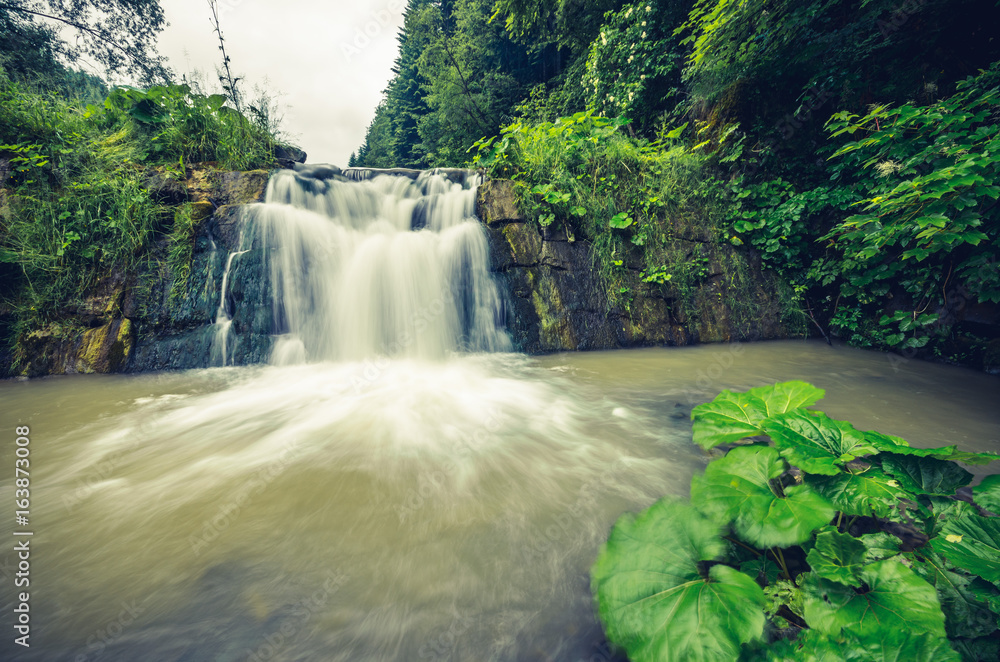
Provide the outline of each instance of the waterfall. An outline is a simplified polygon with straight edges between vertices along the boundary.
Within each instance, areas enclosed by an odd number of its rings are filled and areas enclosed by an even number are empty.
[[[228,362],[229,334],[232,324],[232,318],[227,299],[227,286],[234,259],[249,251],[243,250],[229,253],[223,275],[220,290],[220,301],[216,313],[216,318],[214,323],[215,329],[212,346],[212,362],[220,361],[222,366],[226,366]],[[214,241],[211,242],[214,250]]]
[[[274,344],[269,361],[277,365],[322,361],[361,360],[378,356],[429,359],[443,358],[456,352],[499,352],[511,350],[511,343],[502,323],[502,302],[489,270],[489,253],[485,233],[475,214],[477,176],[471,173],[425,171],[414,177],[382,174],[375,171],[351,171],[351,177],[336,175],[323,179],[287,170],[276,173],[269,182],[265,202],[248,208],[250,228],[265,253],[273,295]],[[227,317],[223,292],[219,318]]]

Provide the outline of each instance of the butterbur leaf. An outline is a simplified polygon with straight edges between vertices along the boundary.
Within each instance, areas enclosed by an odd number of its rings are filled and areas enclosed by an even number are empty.
[[[764,589],[765,599],[765,612],[772,620],[781,607],[786,606],[793,613],[801,617],[803,609],[802,600],[802,591],[791,581],[782,579]]]
[[[807,554],[807,561],[814,575],[826,579],[857,587],[861,587],[860,572],[865,563],[866,547],[864,543],[850,535],[840,533],[831,527],[817,534],[814,546]]]
[[[762,582],[768,585],[774,584],[781,572],[781,570],[774,561],[767,556],[762,556],[755,559],[741,563],[739,567],[740,571],[746,574],[760,583]]]
[[[713,565],[706,576],[701,571],[701,562],[715,560],[725,549],[718,527],[700,514],[692,506],[665,498],[638,515],[626,514],[617,521],[591,572],[599,613],[609,641],[624,648],[632,662],[704,660],[736,660],[742,644],[761,639],[764,625],[764,592],[751,578],[725,565]]]
[[[950,521],[971,516],[978,516],[978,510],[968,502],[951,498],[931,495],[922,497],[921,501],[930,504],[932,515],[925,530],[928,535],[935,536],[941,533],[944,526]]]
[[[995,584],[1000,584],[1000,518],[989,518],[972,515],[967,517],[949,521],[942,529],[941,533],[930,542],[934,550],[945,557],[948,562],[980,576]]]
[[[767,418],[813,404],[823,397],[824,391],[802,381],[790,381],[768,386],[752,388],[743,394],[724,390],[712,401],[693,408],[692,412],[694,441],[707,450],[720,444],[734,442],[746,437],[762,434],[761,423]]]
[[[980,484],[973,488],[974,500],[978,506],[1000,516],[1000,474],[985,477]]]
[[[868,442],[872,444],[878,451],[920,457],[931,457],[941,460],[957,461],[975,465],[985,465],[1000,459],[1000,455],[993,453],[978,453],[961,451],[955,446],[951,446],[926,449],[911,447],[903,438],[867,430],[864,434]]]
[[[946,617],[946,630],[951,637],[977,637],[989,634],[997,629],[997,618],[990,610],[987,596],[996,589],[981,579],[958,573],[948,568],[943,559],[938,554],[921,554],[921,559],[912,563],[911,567],[917,574],[935,588],[944,613]]]
[[[880,457],[883,471],[895,478],[902,487],[914,494],[926,494],[948,496],[953,495],[958,488],[968,484],[974,476],[955,463],[929,457],[920,457],[887,453]]]
[[[759,398],[742,393],[735,393],[727,390],[723,392],[712,401],[692,408],[694,441],[706,450],[721,444],[740,440],[746,437],[762,434],[760,423],[767,417],[766,406]]]
[[[879,533],[867,534],[863,535],[858,538],[866,547],[864,562],[871,563],[893,557],[901,553],[899,545],[900,540],[888,533],[880,532]]]
[[[911,632],[885,631],[864,637],[845,635],[834,637],[812,630],[806,630],[794,641],[783,640],[773,644],[760,656],[746,660],[773,662],[960,662],[962,658],[950,647],[947,640],[929,635]]]
[[[877,449],[865,440],[865,435],[846,422],[833,420],[821,413],[796,411],[771,417],[764,422],[763,429],[771,438],[783,457],[791,464],[807,473],[829,475],[838,475],[841,471],[840,465],[861,456],[877,453]]]
[[[810,627],[832,636],[838,636],[841,632],[861,638],[894,631],[925,633],[942,640],[945,636],[944,617],[934,588],[901,563],[894,560],[884,560],[865,566],[859,575],[867,590],[860,590],[809,573],[803,582],[805,620]]]
[[[802,631],[795,640],[781,639],[752,651],[740,658],[740,662],[844,662],[844,645],[830,637],[815,630],[806,629]]]
[[[833,506],[808,485],[795,485],[785,488],[782,495],[771,483],[785,471],[786,465],[774,448],[762,446],[745,446],[732,449],[725,457],[710,462],[703,475],[692,478],[691,499],[704,512],[724,523],[731,522],[734,531],[744,540],[759,547],[785,547],[801,543],[809,539],[813,530],[829,522],[833,516]]]
[[[837,509],[848,515],[857,515],[870,516],[873,512],[882,517],[889,517],[900,499],[913,499],[912,495],[902,488],[895,479],[874,468],[870,468],[862,473],[843,473],[833,477],[821,476],[810,477],[809,483],[815,486],[816,490],[830,500]]]
[[[887,629],[863,637],[847,636],[841,647],[844,662],[961,662],[962,658],[950,645],[948,640],[937,636],[911,631],[893,630]]]

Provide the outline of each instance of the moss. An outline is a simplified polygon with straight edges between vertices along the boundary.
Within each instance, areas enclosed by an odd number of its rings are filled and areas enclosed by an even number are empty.
[[[533,266],[539,263],[542,247],[542,238],[536,228],[523,223],[512,223],[503,227],[502,233],[510,247],[513,255],[514,263],[520,266]]]
[[[102,350],[112,325],[108,324],[98,328],[88,330],[83,334],[77,356],[77,370],[83,373],[102,372],[96,368],[101,360]]]
[[[532,286],[532,298],[535,310],[539,320],[539,337],[542,348],[548,350],[577,350],[577,341],[571,321],[565,311],[562,295],[553,279],[542,276],[536,279],[529,271],[529,282]]]
[[[76,371],[84,373],[105,373],[120,372],[125,366],[133,348],[132,328],[131,320],[119,319],[97,328],[88,330],[83,333],[77,353]]]

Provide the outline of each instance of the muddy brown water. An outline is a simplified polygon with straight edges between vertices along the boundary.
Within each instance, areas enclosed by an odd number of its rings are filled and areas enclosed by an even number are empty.
[[[691,442],[690,408],[725,388],[740,389],[790,379],[807,380],[827,391],[818,408],[857,426],[902,436],[917,446],[955,444],[967,450],[1000,451],[1000,379],[972,371],[813,342],[783,342],[566,354],[530,358],[514,354],[468,355],[437,361],[393,360],[205,370],[131,376],[69,376],[0,384],[4,503],[13,510],[14,427],[30,425],[31,524],[30,570],[31,649],[13,647],[13,518],[3,517],[3,660],[235,661],[254,660],[609,660],[590,598],[588,568],[617,515],[647,506],[663,494],[686,495],[690,477],[707,459]]]

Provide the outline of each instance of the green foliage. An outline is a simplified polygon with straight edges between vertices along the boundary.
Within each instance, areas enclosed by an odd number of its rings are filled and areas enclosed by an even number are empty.
[[[976,502],[984,508],[997,514],[1000,514],[1000,476],[988,476],[974,489]]]
[[[587,106],[610,116],[623,116],[635,121],[641,128],[648,128],[662,112],[672,110],[681,92],[680,77],[684,56],[672,32],[686,16],[690,3],[635,2],[626,5],[617,12],[607,14],[599,35],[591,44],[583,86],[587,94]]]
[[[665,499],[638,515],[625,514],[614,527],[592,570],[593,588],[609,640],[625,649],[631,659],[775,660],[989,660],[1000,640],[1000,519],[978,515],[976,507],[954,496],[972,477],[952,460],[965,457],[981,463],[1000,459],[1000,455],[964,453],[953,449],[914,449],[897,437],[861,430],[808,409],[823,393],[803,382],[789,382],[738,393],[728,391],[692,411],[695,439],[705,448],[739,442],[692,480],[691,505]],[[764,592],[739,601],[718,599],[735,586],[750,586],[749,581]],[[718,585],[700,601],[667,598],[707,583]],[[989,502],[997,488],[992,476],[975,495]],[[692,641],[713,641],[710,648],[688,649]],[[713,624],[716,631],[704,635],[705,624]],[[775,445],[763,444],[765,434]]]
[[[714,244],[713,228],[724,204],[713,181],[703,181],[709,156],[671,145],[669,140],[650,141],[625,135],[626,118],[604,118],[591,110],[548,122],[529,123],[518,121],[503,128],[499,136],[475,142],[472,165],[484,169],[488,176],[513,180],[522,211],[542,225],[565,230],[569,237],[591,241],[597,267],[612,305],[628,306],[627,289],[630,283],[629,265],[639,265],[641,280],[668,288],[691,318],[698,314],[697,290],[709,274],[709,261],[702,245],[684,248],[675,240],[696,228],[700,236],[707,233]],[[738,255],[732,258],[734,274],[742,265]]]
[[[694,659],[735,659],[741,645],[762,637],[764,596],[760,587],[746,575],[725,565],[704,565],[724,557],[725,547],[716,525],[686,504],[664,499],[637,516],[625,515],[614,526],[604,550],[591,570],[601,615],[610,639],[625,648],[633,661],[680,661]]]
[[[732,523],[733,530],[741,538],[758,547],[785,547],[804,542],[809,539],[814,529],[828,522],[833,515],[833,506],[808,485],[782,486],[778,479],[787,471],[787,465],[772,447],[744,447],[735,449],[723,458],[711,463],[704,474],[693,479],[690,493],[700,510],[721,521]]]
[[[888,293],[891,287],[908,306],[881,317],[880,324],[887,328],[880,341],[889,347],[919,347],[925,345],[939,317],[935,309],[944,304],[943,293],[954,279],[962,283],[969,296],[979,301],[1000,302],[1000,270],[995,265],[1000,252],[1000,239],[995,232],[995,211],[1000,192],[1000,123],[1000,63],[960,83],[955,95],[930,105],[877,106],[862,118],[846,111],[835,114],[828,124],[832,137],[847,135],[854,139],[835,151],[834,176],[873,171],[860,181],[862,211],[843,220],[823,238],[835,241],[836,257],[816,262],[811,274],[825,284],[837,283],[844,302],[882,304],[872,293]]]
[[[857,201],[857,196],[850,188],[822,186],[797,192],[792,183],[781,178],[756,184],[747,184],[740,178],[732,187],[734,203],[733,216],[729,219],[736,243],[749,243],[759,250],[765,262],[779,273],[797,283],[803,281],[802,275],[809,264],[813,249],[812,245],[820,234],[818,228],[823,227],[818,221],[826,217],[839,215]]]
[[[183,161],[187,163],[213,161],[226,168],[240,170],[272,166],[277,133],[266,103],[252,105],[250,119],[226,105],[227,99],[224,95],[205,95],[194,93],[188,85],[154,86],[144,91],[126,87],[117,88],[106,99],[103,110],[88,106],[87,111],[99,125],[112,130],[119,127],[132,131],[146,151],[143,160],[155,163]]]

